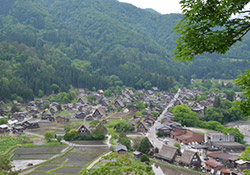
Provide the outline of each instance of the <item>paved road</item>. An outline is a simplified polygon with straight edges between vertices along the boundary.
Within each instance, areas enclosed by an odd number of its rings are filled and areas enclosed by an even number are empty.
[[[157,138],[156,133],[156,132],[155,128],[160,125],[161,125],[160,121],[162,120],[163,116],[167,113],[168,109],[174,105],[174,103],[179,96],[179,94],[181,90],[179,89],[177,93],[176,93],[174,97],[170,102],[167,107],[166,107],[162,113],[158,118],[155,123],[150,129],[146,135],[149,139],[149,140],[153,146],[159,148],[157,149],[161,149],[161,148],[164,143],[164,142],[161,141]]]

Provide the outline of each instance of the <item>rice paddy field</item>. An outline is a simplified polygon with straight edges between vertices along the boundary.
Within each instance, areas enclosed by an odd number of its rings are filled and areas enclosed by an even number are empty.
[[[48,174],[61,175],[69,175],[78,174],[80,173],[82,169],[86,168],[89,163],[90,163],[101,155],[109,151],[108,147],[106,147],[102,145],[101,147],[97,145],[96,147],[91,146],[89,147],[82,146],[73,148],[68,152],[57,158],[53,159],[53,161],[49,160],[49,161],[44,163],[37,167],[35,167],[33,171],[28,173],[28,175],[38,175],[42,174],[44,175]],[[52,147],[52,149],[41,148],[37,150],[37,158],[41,158],[41,156],[39,156],[39,152],[46,151],[46,153],[51,154],[61,150],[59,147]],[[34,151],[33,148],[29,150],[25,148],[23,154],[18,155],[23,155],[30,156],[29,151]],[[16,151],[12,152],[17,154],[21,152],[22,150],[20,149],[18,150],[14,150]]]

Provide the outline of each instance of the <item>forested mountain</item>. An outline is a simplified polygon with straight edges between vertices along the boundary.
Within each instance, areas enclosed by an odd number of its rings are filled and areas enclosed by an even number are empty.
[[[142,10],[131,5],[112,0],[0,0],[0,76],[1,80],[0,93],[0,99],[15,99],[17,95],[27,99],[32,99],[41,90],[46,94],[52,93],[52,84],[57,84],[62,91],[67,91],[71,85],[75,87],[91,88],[95,87],[105,89],[109,87],[125,85],[137,88],[149,88],[156,85],[163,90],[169,90],[177,84],[186,85],[192,76],[199,78],[234,78],[248,67],[247,62],[248,51],[244,49],[250,41],[245,42],[232,49],[234,54],[230,56],[205,55],[192,63],[181,63],[173,60],[172,54],[177,36],[173,28],[183,17],[179,14],[162,15],[149,10]]]

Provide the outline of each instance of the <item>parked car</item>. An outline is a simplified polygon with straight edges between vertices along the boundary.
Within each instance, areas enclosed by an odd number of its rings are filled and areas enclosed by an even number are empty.
[[[31,162],[26,165],[28,166],[33,166],[33,163]]]

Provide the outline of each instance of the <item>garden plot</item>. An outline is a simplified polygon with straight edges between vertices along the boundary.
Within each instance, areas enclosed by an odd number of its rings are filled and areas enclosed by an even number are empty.
[[[70,151],[73,152],[78,152],[93,153],[101,153],[108,152],[109,150],[108,146],[106,147],[101,147],[95,146],[97,147],[76,147],[72,150]]]
[[[31,154],[38,153],[55,153],[53,154],[60,153],[64,148],[65,150],[66,146],[54,146],[56,147],[50,146],[46,146],[48,147],[31,147],[23,148],[19,148],[12,152],[15,154],[26,154],[33,153]]]
[[[48,159],[58,154],[64,149],[65,149],[65,146],[54,146],[56,147],[50,146],[46,146],[48,147],[35,147],[19,148],[13,151],[12,154],[14,154],[12,158],[14,160],[11,164],[16,167],[14,168],[20,170],[20,169],[24,169],[28,168],[27,164],[32,163],[34,164],[32,165],[36,165],[46,161]],[[59,165],[61,164],[60,162]]]
[[[39,160],[48,159],[56,155],[54,154],[45,154],[47,153],[42,154],[38,154],[34,153],[35,154],[16,154],[11,158],[14,160],[25,160],[23,159],[28,160]]]
[[[53,171],[53,173],[62,174],[78,174],[82,169],[83,168],[75,167],[65,167],[61,168],[55,171]]]
[[[54,122],[40,121],[39,124],[40,128],[34,129],[28,129],[27,131],[37,134],[42,135],[44,135],[46,131],[64,131],[64,128],[65,124],[62,124]]]
[[[84,154],[69,153],[64,157],[68,160],[67,163],[64,165],[77,166],[83,166],[94,160],[95,158],[99,157],[100,154],[96,153],[90,153],[92,154],[88,153]]]
[[[28,175],[35,175],[42,172],[46,175],[46,173],[49,174],[65,175],[68,174],[78,174],[84,167],[85,169],[87,164],[88,164],[101,155],[106,152],[108,152],[109,148],[107,147],[100,146],[90,147],[85,147],[81,146],[79,147],[74,147],[70,152],[66,153],[63,157],[59,157],[51,162],[46,163],[36,169],[30,174]]]
[[[30,173],[27,175],[47,175],[47,173],[34,172]]]
[[[36,168],[35,172],[36,171],[40,171],[45,172],[58,168],[58,166],[43,166]]]
[[[72,141],[71,143],[82,145],[106,145],[102,142],[104,141]]]

